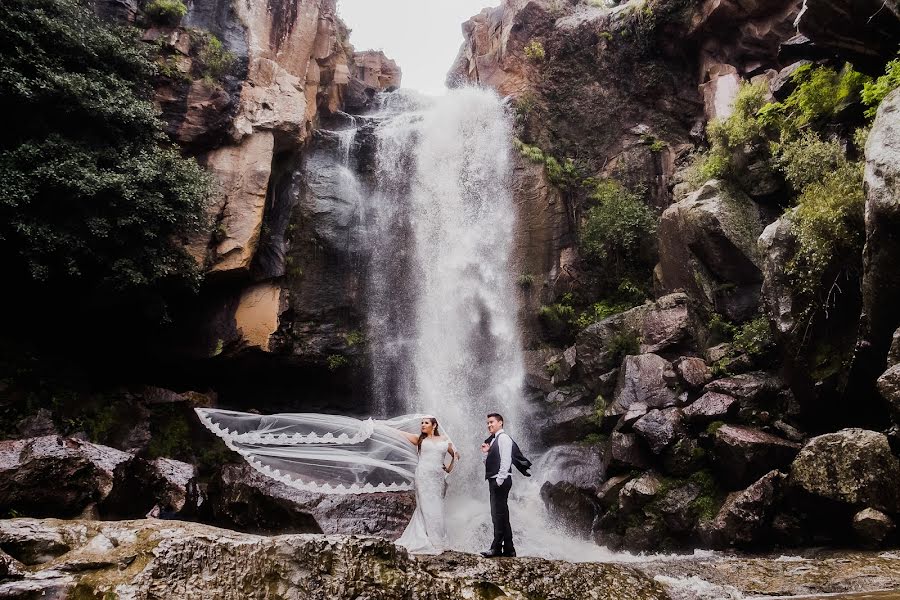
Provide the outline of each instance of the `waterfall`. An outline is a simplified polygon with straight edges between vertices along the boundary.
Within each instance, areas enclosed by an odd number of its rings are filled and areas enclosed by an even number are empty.
[[[504,104],[493,91],[466,87],[436,98],[403,91],[382,95],[380,111],[367,117],[374,125],[374,170],[362,194],[359,182],[342,184],[343,192],[360,202],[361,237],[367,257],[366,332],[372,367],[373,409],[383,416],[414,412],[433,414],[461,452],[461,461],[450,478],[447,499],[448,528],[453,547],[469,551],[487,548],[492,535],[480,445],[487,435],[485,423],[488,411],[504,415],[506,429],[528,453],[530,432],[522,411],[524,370],[522,346],[517,324],[518,298],[510,263],[514,244],[516,212],[512,194],[512,122]],[[519,553],[596,560],[600,549],[592,544],[574,541],[548,526],[539,493],[540,477],[527,480],[515,473],[510,505]],[[351,132],[338,132],[341,167],[351,174],[349,155],[356,127]]]

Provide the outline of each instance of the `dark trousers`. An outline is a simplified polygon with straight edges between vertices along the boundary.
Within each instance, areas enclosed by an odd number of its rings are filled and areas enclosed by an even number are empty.
[[[490,503],[494,534],[491,550],[496,553],[510,553],[514,552],[511,527],[509,518],[508,497],[511,489],[512,479],[510,475],[498,486],[495,478],[488,479],[490,494]]]

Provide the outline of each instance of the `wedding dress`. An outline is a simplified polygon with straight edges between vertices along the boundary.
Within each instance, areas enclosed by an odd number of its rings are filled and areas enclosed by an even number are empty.
[[[415,473],[416,509],[402,536],[395,542],[414,554],[439,554],[449,548],[445,523],[444,506],[447,473],[443,469],[444,456],[447,452],[450,443],[449,438],[437,439],[429,437],[422,440],[418,463]]]
[[[439,553],[448,547],[444,517],[444,497],[447,475],[443,468],[444,455],[452,442],[445,434],[441,439],[427,438],[422,441],[421,451],[399,432],[419,434],[422,414],[404,415],[390,420],[360,419],[345,416],[310,413],[292,413],[265,415],[217,409],[197,408],[196,412],[203,424],[223,440],[228,447],[241,455],[256,470],[291,487],[306,491],[334,494],[355,494],[416,489],[416,510],[404,533],[397,542],[413,553]]]

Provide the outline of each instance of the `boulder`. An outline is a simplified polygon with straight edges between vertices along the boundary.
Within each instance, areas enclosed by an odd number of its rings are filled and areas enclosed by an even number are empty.
[[[693,389],[700,389],[712,379],[712,374],[707,364],[703,359],[696,357],[683,357],[676,360],[673,365],[679,377],[686,387]]]
[[[867,507],[895,513],[900,508],[900,461],[892,454],[886,435],[877,432],[855,428],[851,428],[811,438],[803,447],[790,467],[790,483],[814,496],[855,506]]]
[[[900,7],[892,0],[807,0],[797,20],[797,29],[818,47],[836,53],[845,59],[872,69],[878,68],[887,60],[895,56],[900,35]]]
[[[69,551],[74,547],[86,542],[86,530],[82,527],[57,527],[49,526],[40,520],[28,518],[0,519],[0,549],[11,557],[25,565],[35,565],[48,562]]]
[[[188,486],[195,474],[194,465],[167,458],[158,458],[150,461],[138,458],[120,463],[115,469],[113,487],[110,493],[101,503],[99,508],[103,517],[126,518],[139,518],[144,516],[155,507],[164,514],[173,514],[183,510],[188,496]]]
[[[24,438],[38,437],[58,434],[56,427],[52,419],[52,415],[51,411],[45,408],[40,408],[37,412],[22,419],[16,425],[16,429],[19,437]]]
[[[677,395],[674,388],[677,378],[670,362],[655,354],[626,356],[619,374],[612,402],[605,412],[606,416],[616,416],[625,414],[632,405],[637,403],[645,405],[649,408],[663,408],[674,406],[677,401]]]
[[[663,469],[665,473],[679,477],[686,477],[700,469],[705,461],[707,453],[699,444],[696,439],[689,437],[682,437],[673,444],[664,450],[661,455]]]
[[[115,449],[79,440],[52,435],[21,440],[0,441],[0,515],[12,511],[24,516],[47,516],[72,517],[104,499],[112,491],[115,467],[133,458],[128,454]]]
[[[553,483],[545,482],[542,486],[540,491],[541,497],[550,516],[567,530],[575,535],[585,539],[589,539],[593,525],[599,511],[598,502],[592,494],[586,493],[583,489],[566,482]]]
[[[689,482],[667,491],[659,500],[656,505],[668,529],[675,533],[681,534],[691,532],[696,525],[699,514],[695,503],[701,492],[701,488],[696,482]]]
[[[898,184],[900,180],[900,100],[900,90],[893,90],[880,104],[867,141],[865,150],[866,164],[864,177],[866,194],[865,221],[866,239],[863,257],[863,304],[868,323],[868,338],[880,356],[888,352],[891,341],[891,336],[900,324],[900,313],[896,310],[900,302],[900,279],[896,275],[896,257],[900,255],[900,238],[894,234],[900,229],[900,208]],[[879,13],[891,13],[888,9]],[[879,7],[882,2],[873,2]],[[892,50],[896,52],[896,41]]]
[[[715,392],[707,392],[698,399],[683,409],[683,413],[685,420],[689,423],[694,424],[705,425],[714,421],[724,420],[729,416],[737,412],[738,402],[734,397],[729,395]]]
[[[635,469],[646,469],[651,463],[650,453],[645,449],[637,435],[632,433],[613,432],[610,436],[609,467],[609,471],[629,471]]]
[[[796,327],[794,305],[794,294],[789,275],[786,269],[796,250],[796,238],[789,218],[781,217],[770,224],[764,229],[758,241],[759,251],[762,257],[762,267],[763,280],[761,290],[763,305],[767,317],[778,339],[789,338]]]
[[[771,520],[779,502],[785,476],[776,470],[769,472],[744,490],[729,494],[715,518],[704,526],[703,536],[705,542],[715,548],[742,547],[749,547],[761,544],[766,540]]]
[[[888,403],[895,415],[900,415],[900,364],[896,364],[888,369],[878,378],[876,383],[878,391],[881,395]]]
[[[609,508],[618,504],[619,495],[623,486],[632,478],[631,474],[613,476],[603,482],[597,491],[596,497],[602,506]]]
[[[668,352],[689,346],[693,338],[693,329],[688,296],[683,293],[674,293],[662,297],[652,304],[645,304],[642,308],[642,318],[640,328],[640,336],[641,340],[640,353],[659,353]]]
[[[409,598],[436,599],[440,598],[537,597],[553,600],[588,597],[598,600],[663,600],[669,597],[662,586],[633,567],[612,563],[575,563],[531,557],[498,560],[484,559],[476,554],[453,552],[438,556],[412,556],[389,541],[372,537],[308,535],[257,536],[189,522],[141,520],[120,522],[47,522],[48,526],[61,529],[75,525],[85,529],[88,537],[58,561],[12,582],[0,581],[0,596],[7,598],[100,598],[114,594],[135,598],[291,598],[309,600],[341,600]],[[89,542],[101,535],[116,543],[100,551]],[[48,589],[48,581],[58,582],[56,591],[41,596],[41,588]]]
[[[732,321],[741,322],[752,317],[757,311],[762,274],[760,270],[761,260],[757,247],[757,240],[768,220],[762,208],[752,200],[739,192],[727,190],[723,182],[713,179],[691,195],[667,208],[661,216],[658,231],[660,250],[659,276],[662,288],[667,291],[684,290],[691,298],[701,302]]]
[[[893,334],[887,358],[887,367],[890,368],[899,364],[900,364],[900,327]]]
[[[630,480],[622,487],[619,496],[619,506],[620,510],[628,512],[634,512],[647,504],[660,492],[662,484],[661,478],[656,474],[651,471],[642,474],[636,478]]]
[[[769,81],[769,91],[776,100],[780,102],[785,100],[796,88],[796,84],[792,78],[797,69],[805,65],[812,63],[808,60],[800,60],[794,62],[783,68]]]
[[[204,520],[216,525],[244,531],[277,534],[289,532],[300,533],[336,533],[366,535],[377,534],[388,538],[399,537],[414,511],[414,499],[412,493],[383,493],[356,495],[325,495],[297,490],[283,483],[264,476],[244,463],[224,465],[209,484],[207,491],[206,512],[201,515]]]
[[[683,415],[681,410],[677,408],[669,408],[661,410],[655,409],[651,410],[645,415],[636,421],[633,426],[635,432],[645,440],[651,451],[655,454],[659,454],[687,433],[683,423]]]
[[[773,468],[779,469],[788,467],[800,449],[800,445],[750,427],[730,425],[723,425],[715,432],[713,448],[713,465],[720,480],[730,489],[739,489],[750,484]]]
[[[865,508],[854,515],[852,523],[854,531],[862,544],[869,547],[879,547],[889,535],[895,530],[896,526],[894,522],[889,516],[878,510],[870,508]]]
[[[570,406],[551,406],[546,421],[542,423],[541,430],[542,439],[549,444],[554,444],[574,442],[580,440],[593,433],[599,433],[598,416],[597,410],[591,405],[579,405]]]
[[[537,460],[534,469],[536,473],[546,474],[547,480],[550,484],[567,483],[577,488],[595,493],[598,489],[605,476],[605,462],[599,446],[586,444],[569,444],[565,445],[553,446]]]
[[[738,399],[742,404],[762,404],[775,398],[784,385],[777,375],[761,371],[755,371],[713,381],[706,385],[703,392],[714,392],[731,396]]]

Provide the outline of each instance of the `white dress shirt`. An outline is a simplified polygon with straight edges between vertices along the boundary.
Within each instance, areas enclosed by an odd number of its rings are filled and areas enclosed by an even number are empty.
[[[491,444],[499,443],[500,463],[498,474],[494,476],[498,485],[502,485],[506,478],[510,475],[510,471],[512,464],[512,460],[511,456],[513,443],[511,437],[501,429],[495,434]]]

